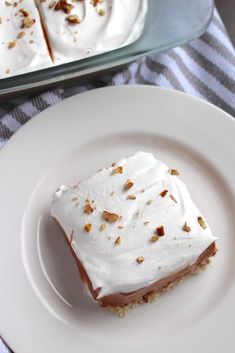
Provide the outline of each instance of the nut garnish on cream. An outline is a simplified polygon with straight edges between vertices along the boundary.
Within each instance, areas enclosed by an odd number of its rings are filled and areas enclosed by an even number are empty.
[[[213,235],[207,222],[194,203],[184,183],[179,179],[178,174],[174,171],[169,172],[170,168],[154,157],[151,153],[137,152],[136,154],[118,161],[115,165],[102,169],[87,179],[80,181],[75,178],[73,186],[62,186],[54,193],[51,209],[51,215],[62,227],[69,241],[72,235],[72,249],[83,266],[89,278],[94,290],[99,289],[97,299],[116,293],[130,293],[148,286],[155,281],[162,279],[187,265],[193,264],[199,257],[216,239]],[[78,206],[73,206],[79,200]]]
[[[141,35],[143,31],[148,7],[148,0],[104,0],[100,1],[82,0],[14,0],[6,1],[0,0],[0,53],[1,57],[0,66],[0,79],[6,77],[17,75],[75,61],[100,54],[126,46],[136,41]]]

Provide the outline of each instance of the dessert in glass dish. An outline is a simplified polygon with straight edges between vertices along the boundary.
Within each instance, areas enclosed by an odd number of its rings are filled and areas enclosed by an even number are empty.
[[[148,0],[53,0],[9,0],[0,2],[0,54],[2,58],[0,65],[0,78],[22,74],[82,59],[120,48],[135,42],[143,32],[148,6]]]

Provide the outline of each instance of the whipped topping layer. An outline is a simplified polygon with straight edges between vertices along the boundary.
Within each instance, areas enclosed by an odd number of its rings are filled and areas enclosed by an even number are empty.
[[[177,170],[169,168],[150,153],[139,152],[134,155],[119,161],[111,167],[102,170],[75,186],[62,186],[54,193],[51,209],[51,214],[60,224],[89,277],[94,290],[100,287],[99,298],[109,294],[120,293],[126,293],[140,289],[188,265],[193,264],[204,250],[217,239],[212,233],[204,217],[193,202],[187,189],[183,182],[179,179]]]
[[[54,7],[52,0],[37,0],[38,5],[47,34],[55,64],[60,64],[84,58],[102,53],[128,45],[138,39],[143,30],[147,8],[147,0],[105,0],[101,1],[93,0],[71,1],[64,1],[61,6],[57,6],[55,0]]]
[[[52,66],[52,62],[42,28],[39,13],[34,1],[30,0],[6,1],[1,0],[0,5],[0,78],[16,75]]]

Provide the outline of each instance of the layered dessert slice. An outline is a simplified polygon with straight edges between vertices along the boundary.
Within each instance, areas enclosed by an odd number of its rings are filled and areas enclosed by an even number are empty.
[[[59,0],[55,1],[47,0],[36,0],[48,38],[55,64],[60,64],[77,60],[119,48],[134,42],[141,34],[143,30],[147,8],[147,0],[82,0],[78,1],[66,0]]]
[[[51,209],[51,215],[59,224],[63,230],[68,244],[76,262],[82,280],[86,286],[91,297],[103,307],[124,308],[133,303],[139,303],[151,296],[165,290],[168,286],[180,281],[188,275],[203,267],[216,252],[216,239],[213,235],[204,217],[195,205],[184,183],[179,179],[177,170],[169,168],[149,153],[139,152],[134,155],[121,160],[110,167],[102,170],[75,186],[61,186],[54,194]]]
[[[3,78],[52,66],[52,60],[48,49],[47,44],[41,24],[40,16],[35,2],[31,0],[21,0],[15,1],[11,0],[5,1],[1,0],[0,3],[0,54],[1,58],[0,63],[0,78]]]

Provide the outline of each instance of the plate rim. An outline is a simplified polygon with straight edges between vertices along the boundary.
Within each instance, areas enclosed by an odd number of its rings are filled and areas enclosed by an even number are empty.
[[[194,102],[197,102],[206,106],[222,114],[220,120],[223,114],[223,119],[225,118],[229,120],[233,124],[235,124],[235,118],[221,108],[206,100],[200,97],[194,96],[186,92],[180,91],[176,89],[157,86],[152,85],[138,84],[131,84],[129,85],[125,85],[107,86],[99,88],[93,88],[89,90],[78,93],[70,97],[64,99],[48,107],[34,116],[23,125],[14,133],[0,150],[0,158],[5,149],[21,134],[25,132],[23,131],[31,125],[31,124],[35,124],[35,120],[39,118],[45,114],[45,112],[53,110],[54,108],[64,104],[66,102],[68,103],[73,100],[82,96],[91,94],[94,92],[98,92],[109,90],[107,91],[114,90],[133,90],[137,89],[151,90],[155,90],[159,92],[164,92],[168,94],[178,95],[180,97],[184,97]],[[1,158],[0,161],[1,164]]]
[[[165,92],[167,95],[170,91],[170,94],[183,96],[187,99],[190,99],[197,102],[200,104],[206,105],[218,112],[221,117],[223,116],[224,121],[232,121],[233,130],[235,131],[235,121],[233,117],[219,108],[210,103],[206,102],[202,99],[197,98],[181,92],[170,89],[162,88],[153,86],[137,85],[131,86],[123,86],[107,87],[93,90],[76,95],[65,100],[45,110],[51,112],[52,112],[55,106],[63,105],[65,101],[69,102],[74,100],[82,95],[90,95],[95,92],[99,91],[113,90],[117,92],[121,89],[122,90],[129,90],[133,92],[135,89],[140,90],[144,89],[145,90],[155,90],[159,92]],[[21,138],[28,130],[33,128],[37,125],[36,121],[40,121],[40,118],[44,116],[45,111],[39,113],[36,119],[32,119],[28,122],[19,130],[13,136],[7,143],[0,152],[0,166],[1,168],[2,161],[1,156],[8,153],[8,149],[11,154],[11,148],[15,148],[15,146]],[[4,338],[5,342],[11,341],[6,338],[5,340],[6,334]]]

